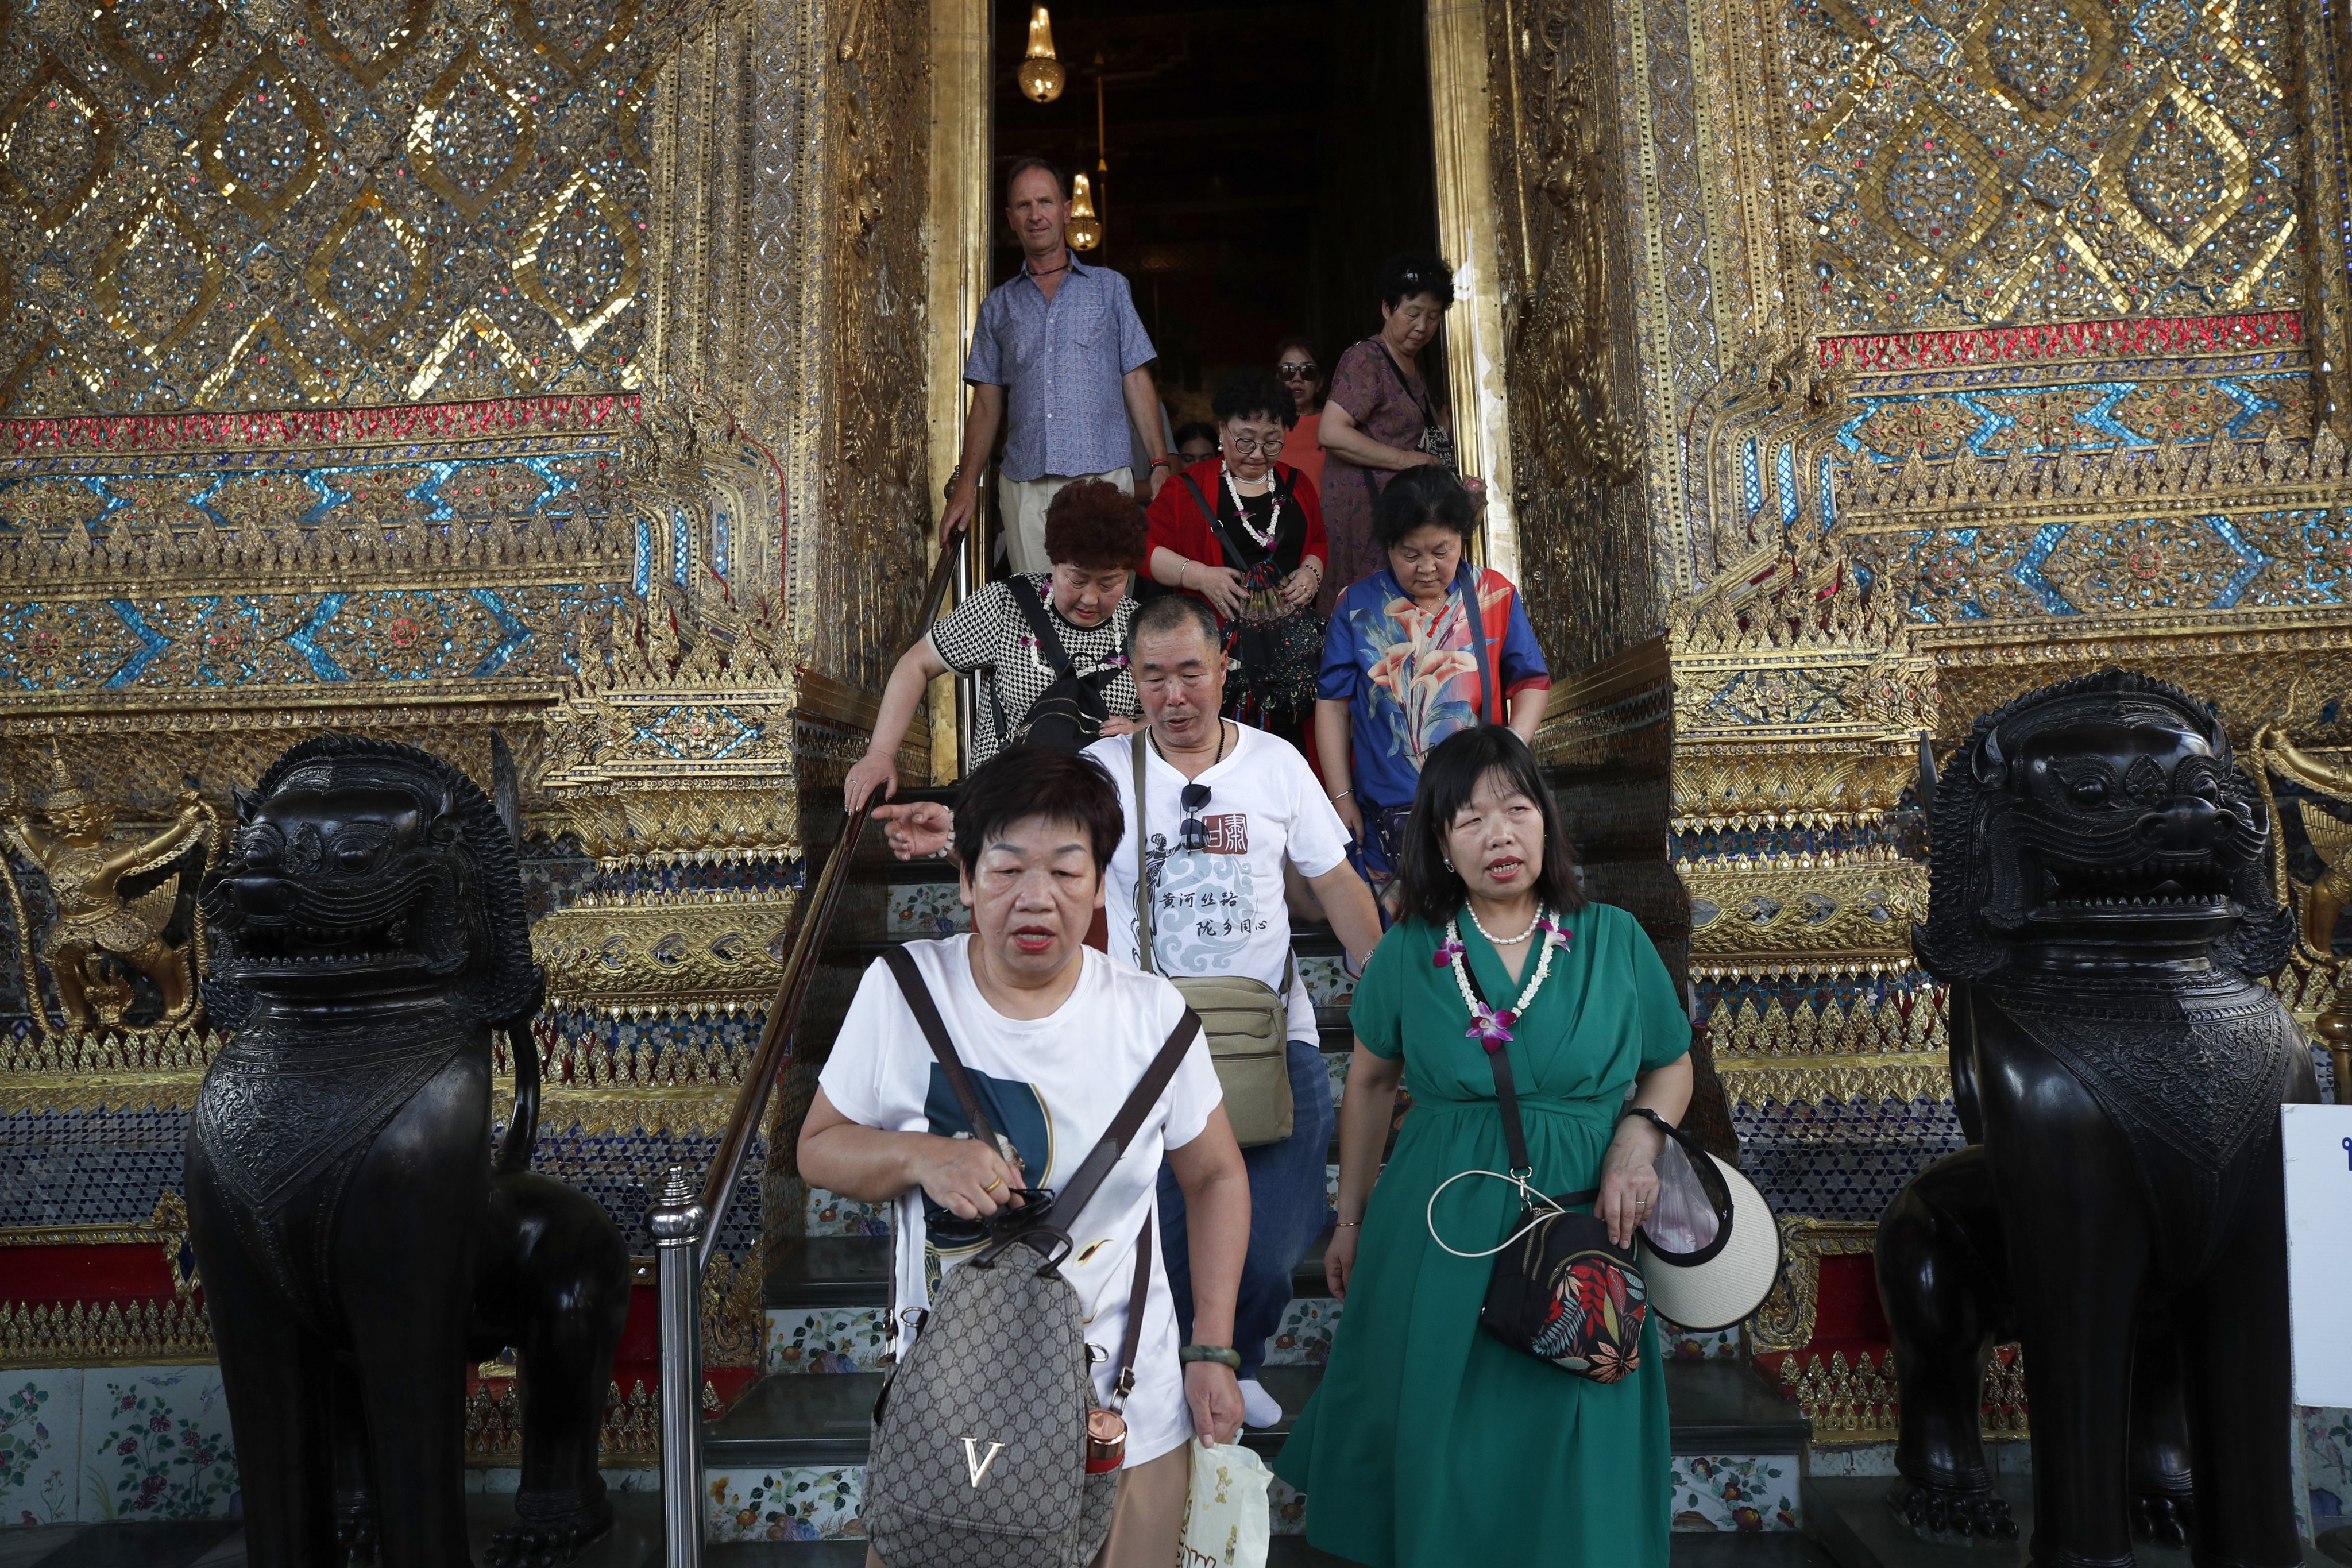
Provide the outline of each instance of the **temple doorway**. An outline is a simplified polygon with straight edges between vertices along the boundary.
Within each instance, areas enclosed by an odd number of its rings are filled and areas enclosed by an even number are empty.
[[[1032,5],[995,0],[992,11],[989,286],[1013,276],[1021,257],[1002,216],[1003,174],[1016,158],[1035,154],[1087,179],[1103,237],[1080,258],[1123,272],[1160,356],[1155,372],[1172,426],[1207,419],[1215,387],[1236,368],[1274,365],[1276,342],[1294,333],[1309,341],[1325,378],[1340,352],[1381,326],[1376,275],[1383,258],[1402,248],[1441,253],[1424,0],[1306,0],[1251,6],[1166,0],[1089,0],[1050,6],[1052,38],[1067,77],[1059,97],[1041,104],[1023,94],[1018,76],[1030,42]],[[1442,386],[1446,355],[1441,342],[1421,355],[1425,370]]]

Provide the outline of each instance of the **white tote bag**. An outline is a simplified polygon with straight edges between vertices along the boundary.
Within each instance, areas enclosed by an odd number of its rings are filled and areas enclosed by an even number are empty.
[[[1209,1447],[1195,1440],[1188,1445],[1191,1451],[1191,1489],[1179,1560],[1181,1568],[1265,1568],[1269,1547],[1270,1521],[1268,1493],[1271,1473],[1255,1451],[1236,1444]]]

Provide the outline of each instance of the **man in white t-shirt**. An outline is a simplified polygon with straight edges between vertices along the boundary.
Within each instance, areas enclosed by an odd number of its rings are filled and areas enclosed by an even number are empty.
[[[1143,865],[1155,888],[1155,971],[1167,975],[1246,975],[1279,989],[1291,941],[1283,868],[1286,860],[1307,882],[1358,968],[1381,935],[1372,894],[1345,860],[1346,830],[1310,768],[1287,742],[1220,718],[1228,666],[1213,613],[1202,600],[1186,595],[1153,600],[1136,612],[1128,653],[1147,730],[1090,746],[1116,783],[1129,833],[1108,865],[1107,912],[1111,952],[1132,963],[1139,954],[1136,914],[1136,833],[1143,835]],[[1283,1410],[1256,1379],[1291,1291],[1292,1270],[1319,1236],[1328,1212],[1326,1179],[1334,1111],[1310,993],[1295,973],[1289,991],[1288,1064],[1295,1108],[1290,1138],[1244,1150],[1252,1196],[1252,1230],[1234,1319],[1246,1424],[1262,1429],[1279,1424]],[[945,806],[929,802],[877,808],[891,847],[902,859],[936,852],[961,826]],[[1160,1196],[1165,1256],[1182,1330],[1188,1312],[1189,1211],[1178,1178],[1163,1174]],[[1147,823],[1132,811],[1132,743],[1148,736]],[[1204,787],[1199,809],[1183,809],[1186,785]]]
[[[1220,717],[1229,664],[1214,613],[1202,600],[1185,595],[1154,600],[1138,611],[1129,649],[1146,729],[1088,747],[1115,781],[1129,829],[1107,876],[1109,952],[1139,963],[1139,858],[1153,900],[1153,971],[1171,977],[1238,976],[1287,990],[1293,1130],[1287,1139],[1244,1149],[1252,1195],[1252,1230],[1234,1319],[1246,1425],[1263,1428],[1279,1424],[1283,1410],[1256,1379],[1292,1291],[1293,1269],[1320,1236],[1328,1215],[1327,1171],[1334,1113],[1312,997],[1292,958],[1285,863],[1306,879],[1359,967],[1381,936],[1377,908],[1366,885],[1346,861],[1347,830],[1304,757],[1285,740]],[[1160,1201],[1181,1331],[1188,1319],[1187,1222],[1195,1222],[1173,1173],[1163,1173]],[[1133,746],[1146,747],[1144,811],[1133,800]]]
[[[1017,1159],[974,1141],[956,1098],[886,964],[871,965],[849,1010],[800,1136],[797,1169],[807,1182],[865,1201],[896,1200],[895,1298],[901,1313],[928,1305],[931,1282],[980,1247],[956,1226],[992,1215],[1021,1188],[1062,1188],[1156,1056],[1184,1010],[1177,990],[1083,945],[1124,825],[1116,789],[1091,759],[1027,747],[1000,755],[966,782],[953,831],[963,900],[972,911],[971,935],[908,944],[990,1117]],[[1132,1392],[1124,1407],[1129,1433],[1112,1530],[1098,1568],[1163,1568],[1174,1559],[1189,1483],[1186,1440],[1232,1441],[1243,1417],[1231,1330],[1249,1226],[1249,1176],[1229,1126],[1205,1044],[1195,1044],[1095,1195],[1076,1215],[1055,1215],[1075,1243],[1063,1271],[1086,1304],[1088,1342],[1114,1351],[1123,1342],[1139,1234],[1156,1213],[1162,1160],[1197,1221],[1187,1249],[1192,1343],[1182,1342],[1166,1269],[1152,1269]],[[1098,1397],[1108,1403],[1117,1369],[1106,1362],[1095,1367]]]

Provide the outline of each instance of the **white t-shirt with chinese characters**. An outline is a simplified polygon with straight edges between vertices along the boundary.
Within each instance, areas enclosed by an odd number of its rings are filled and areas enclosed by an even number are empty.
[[[971,973],[970,935],[906,943],[930,989],[949,1036],[997,1131],[1015,1143],[1028,1186],[1061,1189],[1106,1131],[1182,1015],[1183,1001],[1173,986],[1085,949],[1081,978],[1060,1009],[1037,1021],[1006,1018],[987,1002]],[[1133,1284],[1135,1245],[1148,1217],[1158,1247],[1157,1178],[1165,1152],[1199,1137],[1223,1096],[1203,1041],[1197,1040],[1089,1204],[1076,1215],[1056,1214],[1074,1247],[1061,1269],[1082,1300],[1087,1341],[1107,1353],[1094,1368],[1098,1399],[1110,1399]],[[888,967],[878,960],[866,970],[819,1081],[830,1102],[850,1121],[887,1131],[970,1136],[968,1120]],[[1126,1405],[1129,1467],[1174,1450],[1193,1435],[1183,1390],[1175,1318],[1165,1270],[1155,1253],[1133,1391]],[[896,1304],[900,1315],[929,1306],[931,1281],[979,1248],[943,1252],[929,1244],[925,1213],[936,1207],[919,1185],[898,1199],[895,1237]]]
[[[1147,731],[1103,740],[1087,749],[1109,773],[1119,793],[1128,831],[1108,870],[1107,909],[1111,952],[1134,963],[1139,959],[1136,910],[1136,833],[1143,832],[1145,872],[1154,880],[1155,972],[1175,977],[1225,975],[1250,977],[1279,989],[1292,939],[1282,867],[1286,857],[1309,879],[1346,863],[1347,830],[1304,757],[1290,743],[1254,727],[1235,724],[1228,730],[1238,734],[1222,761],[1189,781],[1150,743]],[[1197,852],[1181,849],[1182,792],[1188,782],[1208,785],[1212,795],[1200,813],[1207,847]],[[1289,1038],[1313,1043],[1319,1039],[1313,1000],[1303,976],[1294,972],[1289,998]],[[1131,743],[1147,747],[1147,820],[1139,824],[1134,800]]]

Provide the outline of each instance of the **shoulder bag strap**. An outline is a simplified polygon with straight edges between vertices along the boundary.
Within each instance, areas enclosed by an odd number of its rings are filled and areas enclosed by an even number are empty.
[[[1480,593],[1480,572],[1465,559],[1459,565],[1456,583],[1464,597],[1468,632],[1477,662],[1486,723],[1507,723],[1507,715],[1503,711],[1502,694],[1495,675]]]
[[[1150,1216],[1147,1215],[1139,1240],[1127,1321],[1119,1353],[1118,1371],[1113,1386],[1114,1409],[1121,1407],[1135,1384],[1135,1364],[1139,1355],[1143,1320],[1147,1306],[1155,1230]]]
[[[1533,1168],[1526,1139],[1506,1044],[1482,1041],[1486,1045],[1501,1114],[1511,1171],[1533,1175]],[[1492,1007],[1465,954],[1463,958],[1463,973],[1475,997]],[[1598,1188],[1561,1196],[1554,1201],[1566,1205],[1588,1202],[1598,1196]]]
[[[1030,626],[1038,641],[1040,649],[1057,676],[1066,679],[1076,675],[1076,665],[1065,647],[1046,612],[1045,605],[1025,575],[1016,574],[1007,580],[1013,598]]]
[[[1069,1217],[1063,1224],[1066,1229],[1075,1222],[1166,1088],[1202,1026],[1199,1016],[1187,1006],[1160,1050],[1100,1139],[1058,1193],[1057,1210]]]
[[[1224,528],[1217,508],[1210,504],[1200,486],[1188,470],[1178,474],[1199,507],[1226,558],[1226,563],[1236,571],[1245,571],[1241,553]]]
[[[997,1134],[955,1049],[932,995],[914,959],[902,946],[888,950],[883,957],[900,987],[909,1007],[942,1068],[974,1136],[1004,1152],[1010,1146]]]
[[[1433,426],[1442,428],[1431,405],[1422,393],[1414,390],[1383,342],[1376,337],[1368,341],[1374,342],[1379,356],[1398,385],[1423,416],[1425,426]]]
[[[1154,973],[1154,937],[1151,912],[1152,900],[1146,860],[1147,818],[1144,805],[1146,786],[1148,729],[1139,729],[1129,733],[1133,770],[1133,788],[1135,800],[1136,895],[1139,948],[1139,966],[1144,973]]]

